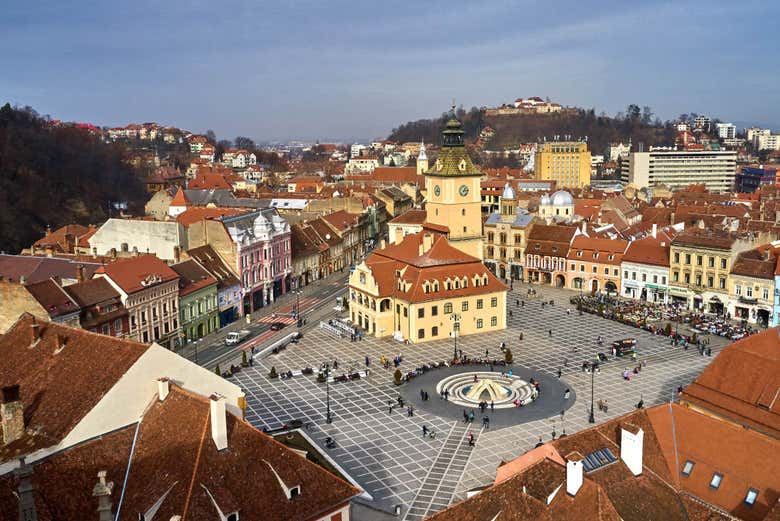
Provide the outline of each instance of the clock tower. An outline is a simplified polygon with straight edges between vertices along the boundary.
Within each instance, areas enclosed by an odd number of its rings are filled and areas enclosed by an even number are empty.
[[[481,260],[483,256],[483,250],[480,182],[482,174],[473,164],[465,149],[464,134],[461,124],[455,117],[453,112],[452,118],[447,122],[442,134],[442,145],[435,163],[425,171],[426,201],[427,222],[447,227],[449,231],[449,241],[451,245]]]

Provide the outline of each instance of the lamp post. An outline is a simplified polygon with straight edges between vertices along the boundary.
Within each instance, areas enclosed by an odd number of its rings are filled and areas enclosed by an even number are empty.
[[[583,313],[583,282],[584,282],[582,278],[580,278],[579,288],[580,292],[579,305],[578,309],[580,317]]]
[[[329,385],[330,367],[330,363],[326,361],[323,365],[325,374],[326,390],[326,423],[332,423],[332,418],[330,408]]]
[[[296,297],[296,303],[295,312],[296,316],[297,328],[300,330],[302,319],[301,320],[300,301],[300,295],[302,291],[301,290],[297,290],[295,291]]]
[[[589,362],[586,367],[590,370],[591,374],[591,400],[589,418],[589,423],[595,423],[594,400],[594,383],[595,373],[600,371],[598,362]]]
[[[453,313],[450,318],[453,322],[453,329],[454,347],[454,351],[453,360],[456,360],[458,358],[457,339],[459,328],[459,322],[461,318],[461,315],[457,313]]]

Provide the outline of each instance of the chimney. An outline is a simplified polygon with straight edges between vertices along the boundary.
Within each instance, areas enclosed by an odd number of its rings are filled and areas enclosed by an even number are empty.
[[[51,226],[47,224],[45,232],[45,236],[47,236],[47,237],[51,235]]]
[[[40,328],[38,323],[34,316],[31,324],[31,344],[35,343],[39,340],[41,335]]]
[[[94,247],[92,249],[92,254],[93,258],[96,258],[97,256],[97,249],[98,248]]]
[[[19,521],[37,521],[37,513],[35,505],[34,495],[33,495],[35,488],[30,479],[33,473],[33,469],[31,465],[26,464],[23,456],[20,460],[20,466],[14,472],[20,483],[17,488],[19,503]]]
[[[110,253],[111,258],[112,260],[116,260],[117,256],[117,252],[116,248],[111,248]]]
[[[158,386],[158,395],[159,401],[164,401],[168,395],[170,391],[170,383],[168,377],[164,377],[157,380]]]
[[[210,398],[211,435],[218,451],[226,449],[228,445],[226,419],[226,398],[218,394],[212,394]]]
[[[639,427],[635,433],[623,426],[621,430],[620,458],[634,475],[638,476],[642,474],[643,464],[643,430]]]
[[[423,253],[424,253],[428,252],[431,248],[433,243],[433,235],[429,233],[425,233],[422,238],[422,243]]]
[[[569,460],[566,464],[566,491],[569,496],[576,496],[583,483],[583,466],[581,460]]]
[[[181,258],[181,252],[180,248],[177,244],[175,247],[174,245],[173,251],[174,259],[175,263],[179,263]]]
[[[587,224],[585,220],[583,220],[582,225],[582,233],[587,235]]]
[[[656,238],[657,234],[657,225],[658,224],[654,223],[652,225],[652,237],[655,238]]]
[[[65,236],[66,252],[69,253],[75,253],[76,247],[76,238],[74,234],[66,234]]]
[[[384,249],[386,247],[386,243],[384,239],[381,239],[380,242],[380,249]]]
[[[110,498],[113,487],[113,482],[106,482],[106,477],[107,473],[103,470],[98,472],[98,481],[93,488],[93,497],[98,497],[98,507],[99,521],[113,521],[114,517],[112,511],[112,506]]]
[[[83,264],[79,264],[76,269],[77,277],[77,281],[79,282],[83,282],[86,280],[85,275],[85,268]]]
[[[2,404],[0,404],[0,420],[2,424],[3,445],[7,445],[21,438],[24,433],[24,412],[22,403],[20,399],[20,389],[19,385],[13,385],[2,388]]]

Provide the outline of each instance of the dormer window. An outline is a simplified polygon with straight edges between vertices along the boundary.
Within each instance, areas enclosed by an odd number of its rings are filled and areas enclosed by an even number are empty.
[[[717,490],[722,482],[723,477],[724,476],[720,473],[715,472],[713,475],[709,485],[711,489]]]
[[[301,492],[300,486],[294,486],[296,487],[292,487],[289,491],[289,499],[292,500],[299,496]]]

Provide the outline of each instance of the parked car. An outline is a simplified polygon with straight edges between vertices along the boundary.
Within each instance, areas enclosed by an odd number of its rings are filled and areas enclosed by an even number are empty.
[[[272,331],[278,331],[282,329],[286,326],[286,324],[281,322],[275,322],[271,324],[270,329]]]
[[[236,345],[240,343],[247,338],[250,334],[250,330],[240,330],[242,331],[228,333],[225,339],[225,345]]]

